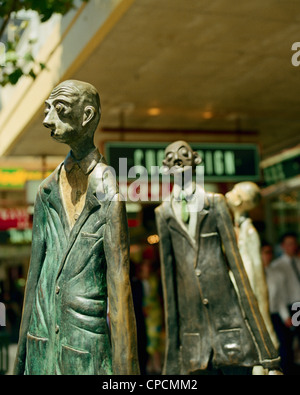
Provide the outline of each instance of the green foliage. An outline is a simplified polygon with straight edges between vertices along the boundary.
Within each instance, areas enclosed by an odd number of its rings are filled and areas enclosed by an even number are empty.
[[[0,0],[0,18],[4,18],[8,15],[21,9],[37,11],[41,18],[41,21],[44,22],[48,20],[54,13],[58,13],[64,15],[74,7],[74,0]],[[86,2],[89,0],[81,0]]]
[[[40,72],[46,68],[45,64],[36,62],[32,53],[32,44],[35,44],[31,39],[28,43],[28,49],[24,56],[20,56],[17,52],[17,48],[22,32],[26,27],[23,23],[20,27],[14,26],[14,40],[6,42],[6,54],[4,64],[0,65],[0,87],[9,84],[15,85],[22,76],[28,76],[35,79]],[[67,14],[74,6],[75,0],[0,0],[0,41],[9,23],[12,23],[10,18],[12,14],[21,10],[34,10],[39,14],[41,22],[45,22],[50,19],[53,14],[56,13],[63,15]],[[90,0],[80,0],[83,2],[87,2]]]

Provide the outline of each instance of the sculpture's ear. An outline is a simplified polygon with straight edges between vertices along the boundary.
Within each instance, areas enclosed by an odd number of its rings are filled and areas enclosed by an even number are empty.
[[[194,163],[196,166],[202,163],[202,159],[198,153],[194,151],[193,153]]]
[[[85,106],[84,112],[83,121],[82,125],[83,127],[91,121],[94,117],[96,112],[94,107],[92,106],[87,106],[86,108]]]

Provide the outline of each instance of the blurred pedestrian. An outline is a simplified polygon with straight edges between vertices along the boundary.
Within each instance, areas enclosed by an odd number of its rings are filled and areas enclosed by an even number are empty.
[[[297,234],[289,232],[283,235],[280,242],[283,254],[272,262],[267,272],[270,297],[270,306],[272,315],[273,323],[281,344],[281,353],[283,369],[286,374],[292,374],[295,372],[294,356],[294,346],[296,338],[300,339],[300,331],[299,327],[294,327],[292,323],[292,314],[293,316],[292,305],[296,302],[300,302],[300,260],[297,255],[298,247]]]
[[[271,263],[274,259],[274,250],[272,245],[266,241],[264,240],[262,240],[261,245],[261,257],[264,268],[267,269],[270,265]]]

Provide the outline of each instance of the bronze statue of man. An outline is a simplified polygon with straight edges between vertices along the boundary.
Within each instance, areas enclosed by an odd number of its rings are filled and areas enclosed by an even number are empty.
[[[185,141],[177,141],[166,147],[163,165],[174,173],[174,186],[171,198],[163,202],[156,210],[157,227],[160,238],[160,250],[166,324],[166,348],[163,374],[251,374],[252,366],[261,365],[268,369],[270,374],[279,374],[280,359],[267,331],[240,256],[230,215],[224,196],[220,194],[206,192],[201,184],[195,183],[192,188],[182,188],[179,175],[196,168],[202,160]],[[193,185],[190,175],[184,185]],[[230,276],[235,277],[236,289]]]
[[[265,323],[274,345],[277,349],[279,346],[277,337],[274,330],[270,315],[268,288],[266,280],[266,275],[261,256],[261,243],[259,234],[255,227],[249,213],[261,202],[261,191],[256,183],[245,181],[235,184],[232,190],[226,193],[225,198],[230,209],[233,214],[238,247],[251,286],[258,303],[262,317],[264,318]]]
[[[92,85],[78,81],[71,80],[59,84],[52,92],[46,103],[44,126],[51,130],[51,136],[57,141],[69,145],[71,150],[66,158],[47,179],[42,182],[37,195],[34,213],[32,253],[26,288],[18,348],[15,365],[15,374],[38,375],[74,375],[139,374],[136,339],[136,328],[129,277],[129,248],[126,212],[112,173],[94,144],[94,135],[101,116],[99,93]]]

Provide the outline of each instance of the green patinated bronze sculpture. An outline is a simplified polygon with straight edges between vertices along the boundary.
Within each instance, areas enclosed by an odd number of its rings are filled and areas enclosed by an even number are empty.
[[[269,374],[279,374],[280,359],[267,331],[241,259],[236,241],[231,217],[223,195],[205,192],[202,184],[193,183],[193,178],[189,175],[183,184],[181,175],[186,173],[186,168],[195,170],[201,159],[185,141],[178,141],[166,147],[164,166],[174,174],[174,186],[171,198],[162,203],[156,210],[157,227],[160,238],[160,250],[166,324],[166,346],[163,374],[251,374],[252,366],[261,365],[269,370]]]
[[[18,348],[14,370],[15,374],[38,375],[54,374],[73,375],[139,374],[136,338],[136,330],[129,275],[129,247],[126,211],[112,173],[94,144],[94,135],[101,116],[99,95],[92,85],[77,81],[66,81],[55,87],[46,103],[44,126],[50,129],[53,139],[71,146],[71,150],[66,158],[48,178],[42,182],[37,195],[34,213],[32,253],[26,288]]]

